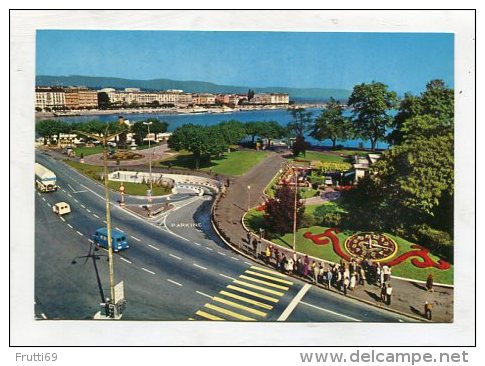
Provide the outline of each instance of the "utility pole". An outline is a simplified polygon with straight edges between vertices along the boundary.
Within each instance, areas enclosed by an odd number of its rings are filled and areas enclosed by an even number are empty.
[[[113,254],[112,237],[111,233],[110,202],[109,197],[108,178],[107,155],[107,144],[109,140],[119,135],[125,131],[122,131],[108,136],[108,128],[107,126],[104,135],[100,136],[85,132],[81,131],[74,131],[99,141],[103,144],[103,158],[105,195],[105,202],[106,216],[107,230],[108,252],[109,273],[110,283],[110,303],[115,301],[115,279],[114,275]]]
[[[143,122],[143,125],[146,125],[147,127],[148,132],[147,137],[148,137],[149,153],[149,170],[150,190],[150,194],[148,199],[149,201],[149,206],[150,206],[153,193],[152,173],[152,158],[151,160],[152,154],[151,150],[150,137],[150,125],[153,123],[151,122]]]

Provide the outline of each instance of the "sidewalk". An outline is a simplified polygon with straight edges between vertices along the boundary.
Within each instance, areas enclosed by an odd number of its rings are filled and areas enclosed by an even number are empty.
[[[214,222],[224,238],[236,249],[247,246],[246,232],[242,224],[242,218],[249,206],[254,207],[263,202],[263,192],[267,185],[283,165],[285,161],[282,157],[274,153],[243,176],[233,179],[225,193],[216,204],[214,208]],[[357,287],[352,291],[347,291],[347,296],[358,300],[421,320],[425,320],[424,315],[424,301],[431,301],[433,305],[433,322],[453,322],[453,302],[454,290],[451,288],[434,286],[434,293],[427,292],[424,284],[417,282],[392,278],[393,293],[391,305],[385,305],[380,302],[380,287],[369,284]],[[286,248],[278,247],[279,251],[286,253],[287,259],[293,254]],[[246,252],[254,261],[254,251]],[[312,282],[311,278],[300,278],[305,281]],[[248,185],[250,188],[251,203],[249,199]],[[262,243],[261,251],[265,249],[266,244]],[[261,264],[265,263],[256,258]],[[331,290],[337,292],[337,288]]]

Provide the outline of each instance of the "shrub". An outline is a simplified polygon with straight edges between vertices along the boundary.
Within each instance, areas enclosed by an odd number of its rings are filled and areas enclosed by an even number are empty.
[[[339,212],[329,212],[324,214],[321,220],[323,226],[334,227],[338,227],[341,225],[342,221],[342,214]]]
[[[301,219],[301,226],[304,227],[309,227],[314,226],[318,224],[317,220],[313,215],[306,213],[304,213]]]
[[[435,229],[426,224],[416,225],[412,227],[412,236],[416,238],[419,244],[421,244],[440,256],[442,256],[451,263],[453,262],[453,240],[449,233],[447,232]]]

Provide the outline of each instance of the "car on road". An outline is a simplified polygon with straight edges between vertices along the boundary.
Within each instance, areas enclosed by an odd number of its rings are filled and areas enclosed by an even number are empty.
[[[67,214],[71,212],[71,209],[69,204],[65,202],[58,202],[52,206],[52,209],[55,214],[57,214],[61,216],[65,214]]]
[[[111,239],[113,251],[116,252],[130,248],[125,234],[121,231],[116,229],[111,229]],[[108,242],[107,227],[103,227],[96,230],[92,238],[93,242],[98,246],[108,249]]]

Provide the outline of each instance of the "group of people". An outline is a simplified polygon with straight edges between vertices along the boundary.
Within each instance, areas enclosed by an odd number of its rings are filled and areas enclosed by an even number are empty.
[[[347,290],[354,291],[359,285],[364,286],[366,283],[378,285],[381,289],[381,302],[391,305],[392,289],[390,282],[392,270],[390,266],[385,265],[365,259],[359,260],[353,259],[349,262],[343,260],[339,263],[331,264],[321,261],[311,260],[308,255],[300,256],[295,252],[291,255],[287,255],[287,253],[271,245],[267,245],[264,251],[263,258],[266,263],[272,265],[278,270],[284,273],[292,275],[297,275],[309,279],[315,284],[319,284],[329,289],[335,288],[347,296]]]

